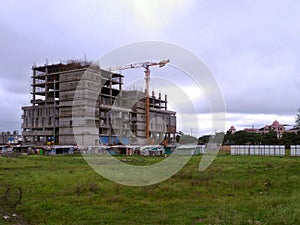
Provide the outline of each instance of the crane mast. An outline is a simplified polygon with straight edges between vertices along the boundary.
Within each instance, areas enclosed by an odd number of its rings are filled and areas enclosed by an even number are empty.
[[[171,61],[168,58],[167,60],[163,60],[159,62],[147,62],[137,63],[119,66],[111,67],[110,66],[109,71],[113,71],[130,69],[137,68],[143,68],[145,69],[144,73],[145,71],[145,135],[146,141],[148,141],[150,133],[150,129],[149,125],[150,119],[150,108],[149,93],[150,73],[150,66],[157,66],[162,67]]]

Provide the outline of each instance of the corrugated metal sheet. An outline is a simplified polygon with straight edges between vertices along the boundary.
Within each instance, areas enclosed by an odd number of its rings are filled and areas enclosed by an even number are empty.
[[[300,156],[300,145],[291,145],[290,154],[292,156]]]
[[[285,154],[285,149],[284,145],[232,145],[231,148],[231,155],[249,155],[258,156],[256,155],[265,156],[284,156]],[[300,145],[299,148],[300,150]]]

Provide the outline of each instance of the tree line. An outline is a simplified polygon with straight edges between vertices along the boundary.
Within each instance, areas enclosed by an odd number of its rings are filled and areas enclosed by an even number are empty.
[[[271,129],[268,133],[261,134],[257,133],[253,133],[244,131],[238,131],[234,133],[233,134],[228,131],[225,135],[225,133],[218,133],[215,135],[224,135],[223,144],[224,145],[286,145],[284,146],[288,147],[291,145],[300,145],[300,132],[294,133],[283,133],[282,137],[279,139],[277,136],[277,132]],[[210,135],[206,135],[199,138],[198,141],[199,144],[203,144],[208,143]]]
[[[300,130],[296,132],[286,132],[282,134],[282,137],[278,138],[277,133],[277,132],[271,129],[270,129],[268,133],[261,134],[259,133],[255,133],[244,131],[238,131],[234,133],[229,132],[228,130],[226,134],[224,132],[216,133],[216,135],[223,135],[224,137],[222,145],[260,145],[258,144],[265,145],[285,145],[286,147],[290,147],[290,145],[300,145]],[[294,128],[296,128],[300,129],[300,108],[298,108],[296,116]],[[198,144],[204,144],[209,142],[210,135],[205,135],[199,138],[198,139]]]

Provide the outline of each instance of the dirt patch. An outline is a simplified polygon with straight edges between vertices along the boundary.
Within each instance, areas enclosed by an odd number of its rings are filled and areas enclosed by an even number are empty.
[[[229,146],[224,145],[220,147],[220,151],[230,151],[231,147]]]
[[[27,225],[28,224],[24,217],[16,212],[16,209],[17,205],[21,204],[21,200],[22,198],[23,192],[21,187],[16,187],[8,185],[2,185],[0,188],[0,224],[2,224]]]
[[[15,225],[29,225],[22,215],[12,212],[11,209],[4,209],[1,205],[0,208],[0,224]]]

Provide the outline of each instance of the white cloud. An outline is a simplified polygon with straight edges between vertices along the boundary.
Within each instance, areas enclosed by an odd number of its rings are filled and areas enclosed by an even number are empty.
[[[29,87],[28,80],[31,75],[31,63],[43,64],[47,57],[50,63],[72,58],[81,58],[85,52],[90,60],[96,59],[111,49],[130,42],[148,40],[157,40],[175,43],[193,52],[204,59],[213,72],[225,98],[227,110],[227,126],[234,125],[238,128],[244,128],[248,126],[262,126],[276,119],[283,123],[293,123],[296,109],[300,107],[299,95],[300,73],[299,61],[300,55],[299,46],[300,26],[299,1],[279,1],[263,0],[259,2],[175,0],[157,1],[127,0],[103,1],[94,0],[88,1],[53,1],[41,10],[42,1],[19,1],[11,0],[2,4],[0,10],[0,27],[2,32],[0,37],[1,101],[1,115],[17,115],[8,123],[8,119],[0,120],[0,124],[8,130],[12,124],[18,124],[21,105],[30,102],[27,96]],[[164,69],[161,73],[167,73],[169,79],[179,85],[189,100],[179,97],[175,86],[162,86],[154,89],[168,95],[169,101],[183,114],[189,115],[194,104],[198,113],[210,113],[208,104],[200,91],[183,77]],[[210,130],[209,117],[202,117],[199,127]],[[195,128],[193,121],[186,116],[188,130]],[[10,104],[2,103],[8,99],[13,99]],[[143,76],[136,76],[143,81]]]
[[[222,132],[222,131],[226,132],[232,125],[238,130],[242,130],[246,128],[259,128],[272,124],[276,119],[280,124],[291,125],[286,128],[291,128],[294,124],[295,116],[291,115],[267,114],[260,114],[226,113],[225,117],[225,121],[219,121],[219,128],[213,125],[213,119],[211,113],[202,113],[198,115],[198,119],[196,120],[188,115],[178,116],[179,123],[184,126],[178,126],[178,130],[182,130],[184,133],[191,134],[191,131],[194,136],[198,137],[203,135],[212,134],[215,132]]]
[[[191,8],[194,3],[194,0],[163,0],[159,1],[137,0],[132,0],[128,1],[121,1],[133,12],[134,20],[140,29],[141,27],[145,32],[149,32],[149,34],[152,32],[161,32],[163,28],[165,28],[176,16],[179,12],[184,11]]]

